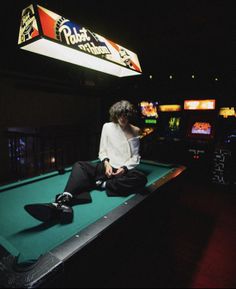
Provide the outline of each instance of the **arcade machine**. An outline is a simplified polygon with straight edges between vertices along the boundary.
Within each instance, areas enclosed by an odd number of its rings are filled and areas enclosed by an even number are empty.
[[[216,147],[214,153],[213,165],[212,172],[212,182],[216,184],[226,185],[227,186],[231,186],[236,184],[236,107],[222,107],[219,111],[218,119],[217,124],[217,140]]]
[[[180,141],[181,137],[182,117],[182,110],[181,105],[160,105],[158,110],[159,114],[159,132],[160,140],[169,140]]]
[[[158,112],[158,102],[156,101],[148,101],[144,100],[138,103],[138,113],[139,117],[138,124],[142,131],[141,138],[141,154],[143,158],[153,159],[154,157],[155,152],[154,147],[155,149],[155,143],[154,145],[155,139],[154,134],[155,134],[158,122],[159,117]]]
[[[158,138],[158,142],[157,151],[159,155],[159,160],[160,158],[164,161],[174,163],[182,163],[182,123],[182,109],[181,105],[175,104],[170,105],[160,105],[158,111],[159,116],[159,120],[157,128]]]
[[[206,100],[184,100],[184,113],[185,131],[186,131],[184,148],[186,153],[185,156],[186,156],[185,161],[189,168],[194,171],[194,175],[201,175],[209,179],[209,175],[212,165],[215,142],[216,122],[217,118],[216,105],[216,99],[210,99]]]

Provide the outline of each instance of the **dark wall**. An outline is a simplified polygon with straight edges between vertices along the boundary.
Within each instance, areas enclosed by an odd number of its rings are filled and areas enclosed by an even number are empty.
[[[9,167],[8,144],[6,136],[6,131],[10,128],[29,128],[56,127],[61,126],[66,127],[73,126],[77,128],[80,135],[79,141],[86,144],[87,140],[84,138],[89,135],[97,134],[101,126],[101,118],[100,99],[99,95],[92,95],[90,91],[83,88],[72,89],[69,87],[62,86],[41,80],[23,79],[13,76],[9,77],[1,76],[0,81],[0,165],[0,179],[6,178],[9,173]]]
[[[5,79],[0,82],[0,125],[4,127],[17,126],[35,126],[77,124],[90,126],[89,124],[97,123],[96,121],[99,116],[99,104],[98,97],[90,97],[84,92],[77,91],[69,94],[66,90],[63,91],[55,87],[37,88],[37,84],[34,86],[28,86],[26,82],[21,83],[16,80],[9,80]]]

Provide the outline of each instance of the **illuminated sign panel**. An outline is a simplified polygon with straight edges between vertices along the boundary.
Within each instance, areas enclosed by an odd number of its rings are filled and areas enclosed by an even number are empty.
[[[157,120],[155,119],[146,119],[145,122],[145,124],[157,124]]]
[[[184,101],[184,109],[187,110],[214,110],[216,105],[216,102],[213,98],[212,100],[188,100]]]
[[[225,118],[232,117],[236,117],[236,111],[234,107],[224,107],[220,109],[219,115],[224,117]]]
[[[159,111],[162,112],[174,112],[181,111],[181,106],[179,105],[160,105],[159,107]]]
[[[102,36],[95,33],[84,27],[74,23],[63,17],[38,5],[31,5],[23,10],[18,42],[20,48],[49,57],[85,67],[120,77],[140,75],[142,72],[137,55],[133,52],[111,41]]]

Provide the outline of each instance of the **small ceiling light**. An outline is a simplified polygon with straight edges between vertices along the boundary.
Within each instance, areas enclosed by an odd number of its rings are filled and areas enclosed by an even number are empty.
[[[152,81],[153,77],[151,74],[149,77]]]
[[[56,163],[56,158],[54,157],[51,158],[51,163],[54,164],[52,163]]]
[[[195,75],[193,73],[192,75],[192,79],[195,79]]]
[[[172,81],[173,77],[171,74],[169,77]]]

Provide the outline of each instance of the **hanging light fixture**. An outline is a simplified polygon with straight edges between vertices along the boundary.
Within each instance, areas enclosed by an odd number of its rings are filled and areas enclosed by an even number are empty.
[[[67,19],[41,6],[33,4],[23,10],[18,42],[20,48],[28,51],[77,65],[116,76],[121,77],[140,75],[142,72],[137,55],[133,52],[109,40],[104,37],[93,32],[86,28],[74,23]]]

